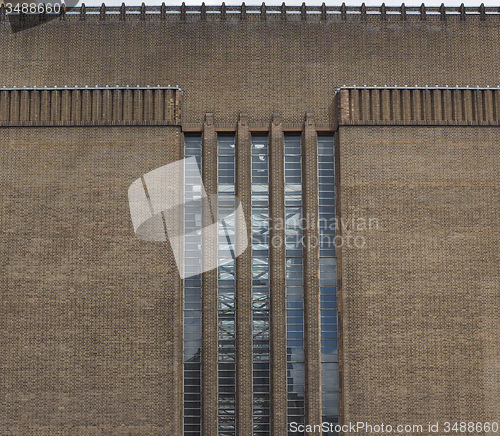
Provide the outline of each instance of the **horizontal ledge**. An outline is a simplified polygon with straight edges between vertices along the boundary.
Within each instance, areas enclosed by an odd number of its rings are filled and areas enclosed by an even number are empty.
[[[436,121],[414,120],[407,120],[403,121],[393,120],[385,122],[381,121],[357,120],[349,120],[347,121],[339,121],[338,127],[353,126],[379,126],[384,127],[388,126],[401,127],[407,126],[410,127],[414,126],[439,127],[498,127],[500,123],[499,121],[486,122],[478,121]]]
[[[143,86],[120,86],[115,86],[78,86],[70,87],[72,86],[56,87],[58,86],[51,87],[43,86],[39,87],[35,86],[31,87],[15,87],[17,86],[9,87],[5,87],[7,86],[0,87],[0,92],[3,91],[60,91],[69,90],[67,91],[76,90],[84,91],[87,90],[155,90],[179,90],[183,94],[183,90],[178,86]]]
[[[177,127],[181,127],[181,122],[175,123],[165,121],[161,122],[153,122],[149,121],[145,122],[137,121],[134,122],[130,121],[124,121],[104,122],[100,121],[92,122],[89,121],[85,122],[55,121],[53,122],[14,122],[6,123],[0,122],[0,128],[19,127],[93,127],[106,126],[110,127],[117,126],[143,126],[145,127],[150,126]]]
[[[304,129],[304,122],[300,123],[285,123],[280,126],[282,126],[281,130],[285,133],[301,133]],[[184,123],[182,126],[182,133],[200,133],[204,131],[203,123]],[[271,121],[267,124],[255,124],[249,123],[249,133],[270,132],[271,130]],[[215,122],[214,128],[215,132],[222,133],[236,133],[237,129],[237,123],[234,123],[234,127],[228,127],[227,124],[218,125]],[[315,131],[319,133],[334,133],[336,129],[332,126],[320,125],[316,125]]]
[[[261,15],[262,17],[272,15],[300,15],[304,16],[319,15],[324,19],[330,15],[360,15],[364,16],[373,15],[379,15],[383,17],[394,15],[411,16],[427,16],[431,15],[444,16],[458,16],[462,18],[466,16],[487,16],[500,15],[500,7],[486,6],[482,4],[476,7],[464,6],[449,7],[445,5],[428,7],[424,4],[417,6],[406,6],[403,2],[402,6],[367,6],[363,3],[359,6],[348,6],[344,4],[337,6],[328,6],[324,4],[315,6],[308,6],[304,3],[300,6],[273,5],[269,6],[265,4],[248,6],[243,3],[241,6],[227,6],[223,3],[219,6],[201,4],[200,6],[186,6],[185,4],[174,6],[163,4],[156,6],[146,6],[143,2],[142,6],[108,6],[104,3],[100,6],[86,6],[84,2],[79,6],[64,8],[57,14],[48,13],[47,16],[60,15],[96,15],[100,16],[109,15],[143,16],[148,15],[176,15],[184,19],[188,15],[200,15],[202,19],[209,15],[219,15],[224,18],[233,15]],[[1,6],[1,18],[5,19],[6,15],[5,6]],[[15,16],[21,16],[18,14],[8,14]],[[29,16],[37,14],[24,14]]]
[[[500,86],[493,87],[485,86],[487,87],[475,86],[477,87],[469,86],[431,86],[427,85],[421,86],[372,86],[363,85],[359,86],[355,85],[345,85],[338,88],[333,92],[336,94],[341,90],[467,90],[474,91],[481,90],[485,91],[490,90],[492,91],[500,89]]]

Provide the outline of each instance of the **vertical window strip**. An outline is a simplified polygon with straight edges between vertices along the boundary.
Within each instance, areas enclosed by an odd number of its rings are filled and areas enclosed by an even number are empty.
[[[201,276],[197,275],[184,280],[184,436],[201,436],[201,431],[201,303]],[[184,158],[196,157],[201,173],[201,154],[202,140],[200,134],[194,135],[185,135],[184,150]],[[186,264],[199,258],[200,245],[197,237],[185,235],[185,254]],[[199,197],[202,187],[189,184],[186,179],[184,195],[186,203]],[[201,224],[201,214],[185,208],[185,222],[192,221]]]
[[[337,266],[335,239],[336,233],[335,207],[334,154],[334,140],[333,135],[318,136],[318,160],[320,243],[320,288],[321,320],[321,352],[322,412],[323,422],[337,423],[339,412],[338,356],[337,329],[337,290],[336,286]]]
[[[263,135],[252,135],[252,160],[251,169],[252,185],[251,189],[252,223],[252,291],[253,333],[253,436],[270,436],[270,379],[269,306],[269,170],[268,137]]]
[[[286,134],[284,144],[285,194],[284,198],[285,204],[286,271],[286,301],[287,341],[287,414],[288,422],[304,423],[304,397],[305,393],[304,384],[304,318],[303,265],[302,234],[302,205],[301,134]]]
[[[235,178],[235,135],[218,135],[218,196],[217,203],[218,225],[218,358],[218,436],[235,436],[236,429],[235,348],[235,261],[234,256],[228,256],[228,250],[232,249],[228,236],[234,237],[235,231],[234,212]]]

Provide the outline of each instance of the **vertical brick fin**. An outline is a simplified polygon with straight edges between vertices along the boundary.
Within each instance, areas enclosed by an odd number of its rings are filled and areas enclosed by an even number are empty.
[[[164,109],[163,90],[159,89],[155,89],[153,92],[153,96],[154,104],[153,102],[154,112],[154,120],[156,121],[160,121],[164,119]]]
[[[240,19],[242,20],[246,20],[247,16],[246,7],[245,3],[243,2],[241,6],[240,13]]]
[[[301,6],[300,12],[301,14],[301,20],[304,21],[307,19],[307,10],[305,2],[303,2]]]
[[[371,97],[371,115],[370,119],[374,121],[376,120],[380,120],[382,116],[382,109],[380,95],[381,94],[379,89],[374,89],[370,91]]]
[[[433,118],[431,99],[431,94],[432,90],[427,89],[423,91],[422,100],[422,104],[423,114],[422,119],[425,120],[432,120]]]
[[[164,106],[165,108],[164,113],[164,117],[162,121],[166,119],[169,119],[175,117],[174,107],[175,103],[174,99],[172,95],[168,90],[164,90]]]
[[[269,245],[270,255],[270,287],[273,297],[270,304],[270,346],[272,359],[270,371],[271,385],[271,433],[277,435],[287,435],[287,363],[286,356],[287,352],[286,337],[286,261],[285,244],[271,244]],[[271,173],[269,190],[270,212],[270,240],[285,241],[284,225],[285,221],[284,198],[284,139],[281,118],[274,114],[271,126],[271,131],[269,141],[269,175]]]
[[[5,92],[0,92],[0,123],[6,123],[10,121],[10,116],[9,112],[10,106],[10,91],[3,91]]]
[[[485,118],[485,122],[489,124],[494,123],[495,119],[493,100],[493,94],[491,90],[485,90],[484,93],[484,98]]]
[[[71,122],[76,123],[76,122],[81,120],[82,108],[82,103],[81,90],[76,89],[76,90],[71,91],[72,95],[71,108]]]
[[[80,125],[84,124],[105,125],[120,123],[125,124],[144,124],[149,123],[156,124],[175,125],[180,124],[182,91],[175,89],[129,88],[122,89],[110,88],[84,88],[78,89],[65,87],[49,89],[25,88],[0,90],[0,125]]]
[[[342,21],[346,21],[346,19],[347,15],[345,2],[343,2],[341,6],[341,19]]]
[[[404,3],[403,2],[400,9],[401,19],[401,20],[405,21],[407,17],[406,14],[406,7]]]
[[[384,121],[388,121],[392,119],[394,119],[393,116],[393,110],[391,102],[391,93],[389,89],[385,89],[381,90],[380,102],[381,108],[381,119]]]
[[[371,99],[370,94],[370,90],[366,89],[362,89],[361,91],[360,112],[360,119],[363,120],[369,120],[370,118],[370,101]]]
[[[200,16],[202,21],[206,21],[207,17],[207,12],[205,3],[203,2],[200,9]]]
[[[85,20],[86,18],[86,8],[85,3],[82,3],[82,5],[80,9],[80,20]]]
[[[107,89],[103,91],[102,102],[102,117],[103,121],[107,123],[111,123],[113,118],[112,119],[113,109],[113,98],[112,100],[113,95],[109,89]]]
[[[222,2],[220,16],[222,21],[227,19],[227,9],[225,3],[226,2]]]
[[[327,11],[325,3],[323,2],[321,6],[321,21],[326,21],[327,19]]]
[[[260,19],[264,21],[267,19],[267,15],[266,6],[264,2],[263,2],[261,6],[260,13]]]
[[[349,120],[355,119],[359,114],[360,105],[359,102],[360,95],[360,91],[356,89],[354,89],[349,93],[350,97],[349,112],[349,117],[348,115]],[[357,114],[354,112],[358,112]]]
[[[426,16],[426,8],[424,3],[422,3],[420,7],[420,19],[423,21],[425,21],[427,17]]]
[[[162,2],[160,10],[160,14],[161,18],[162,21],[166,20],[166,7],[165,2]]]
[[[25,122],[29,121],[30,109],[30,97],[29,95],[30,91],[26,90],[21,90],[20,93],[20,102],[19,121],[21,122]]]
[[[120,11],[120,19],[121,21],[125,21],[126,17],[126,6],[124,2],[121,4]]]
[[[133,91],[133,118],[131,118],[135,121],[143,121],[143,120],[144,110],[143,112],[144,106],[143,91],[139,89]]]
[[[203,310],[202,321],[202,401],[203,407],[202,434],[208,436],[217,436],[218,428],[218,395],[218,320],[217,316],[218,300],[218,269],[212,269],[202,273],[202,306]],[[216,195],[218,183],[217,178],[217,135],[215,130],[213,113],[206,113],[203,126],[202,143],[202,172],[203,182],[207,195]],[[217,227],[210,231],[208,226],[214,222],[212,218],[216,218],[217,210],[212,210],[210,215],[205,207],[202,219],[204,228],[202,244],[203,262],[210,261],[218,256],[217,247]]]
[[[281,18],[281,20],[286,21],[287,17],[286,8],[285,2],[283,2],[281,6],[280,12]]]
[[[34,90],[30,92],[30,116],[29,118],[31,123],[36,124],[40,121],[41,100],[40,99],[41,96],[39,91],[35,90]]]
[[[82,119],[81,117],[82,122],[90,122],[91,120],[91,97],[90,90],[86,89],[82,91]]]
[[[176,125],[181,123],[182,109],[182,95],[180,91],[176,90],[170,90],[170,93],[174,93],[175,97],[175,115],[173,119]]]
[[[115,122],[119,122],[123,120],[123,90],[117,90],[114,94],[113,103],[113,121]]]
[[[480,19],[481,21],[485,21],[486,20],[486,16],[484,3],[481,3],[480,7],[479,8]]]
[[[395,120],[400,121],[403,119],[402,108],[402,104],[401,97],[402,95],[401,90],[397,89],[392,89],[394,90],[390,90],[391,114],[391,118]]]
[[[151,89],[147,89],[143,91],[143,121],[148,122],[154,121],[153,120],[153,104],[152,93]]]
[[[184,295],[184,283],[180,276],[176,267],[175,260],[172,255],[168,255],[167,259],[168,273],[165,280],[165,291],[166,289],[172,306],[163,308],[162,312],[171,318],[170,322],[173,328],[165,334],[167,341],[172,344],[170,361],[173,366],[173,390],[169,396],[171,405],[169,413],[173,415],[169,431],[173,434],[177,434],[181,435],[183,432],[183,387],[184,383],[183,372],[184,367],[183,363],[184,359],[183,353],[184,311],[183,303]],[[170,155],[173,161],[182,159],[184,155],[184,150],[182,142],[181,144],[182,134],[176,135],[176,141],[168,144],[173,150]],[[183,190],[179,189],[176,200],[177,204],[182,204],[184,197]],[[165,247],[167,253],[171,253],[171,246],[167,237]],[[183,211],[179,211],[177,223],[183,223],[183,215]],[[175,234],[181,234],[183,224],[180,224],[178,228],[174,229]]]
[[[133,108],[132,106],[133,102],[133,98],[132,89],[128,88],[124,90],[123,95],[123,120],[126,121],[131,120],[133,115]],[[164,103],[167,104],[167,102]]]
[[[46,90],[42,90],[44,91],[41,91],[41,114],[40,118],[41,122],[50,122],[50,106],[51,102],[50,95],[50,91]]]
[[[473,101],[473,105],[475,110],[475,117],[476,121],[480,123],[484,123],[484,105],[483,92],[481,91],[477,91],[475,92],[474,92],[472,97]]]
[[[249,242],[249,247],[236,260],[236,351],[238,358],[236,362],[236,434],[247,435],[252,434],[253,391],[252,364],[252,268],[251,246]],[[241,203],[247,227],[247,233],[237,227],[236,232],[236,238],[248,238],[248,229],[251,229],[251,138],[246,114],[240,114],[237,130],[236,147],[236,181],[235,192]]]
[[[413,114],[413,119],[417,121],[422,121],[426,119],[424,114],[425,110],[425,97],[422,89],[417,89],[412,92],[413,98],[413,106],[412,110]]]
[[[496,123],[500,123],[500,90],[496,90],[493,94],[493,107],[494,119]]]
[[[61,92],[58,90],[56,90],[51,92],[51,103],[50,120],[53,122],[57,122],[61,120]]]
[[[185,2],[183,2],[180,8],[180,17],[181,21],[186,21],[186,7]]]
[[[10,120],[13,122],[19,122],[19,91],[17,90],[13,90],[15,91],[11,91],[10,100]]]
[[[102,95],[101,90],[97,89],[95,89],[91,91],[92,97],[92,121],[93,123],[97,123],[101,121],[102,113]]]
[[[500,89],[481,88],[393,88],[341,88],[337,95],[337,124],[406,124],[406,123],[427,125],[456,124],[478,125],[485,124],[498,124],[498,108],[500,104]]]
[[[71,91],[66,88],[61,91],[61,121],[66,122],[72,121],[71,120],[71,99],[72,95]]]
[[[441,121],[445,120],[446,119],[444,113],[444,91],[442,90],[437,90],[437,88],[434,92],[435,94],[436,120]]]
[[[444,121],[448,120],[450,121],[454,120],[453,108],[451,90],[447,89],[442,91],[442,103],[443,107],[442,114],[442,120]]]
[[[470,90],[463,90],[462,93],[462,102],[464,110],[464,121],[466,121],[466,123],[470,123],[473,119],[474,117],[473,104],[471,92]]]
[[[386,9],[385,3],[382,3],[380,10],[381,21],[382,20],[384,21],[387,20]]]
[[[440,6],[439,11],[440,9],[440,17],[441,21],[446,21],[446,11],[444,3],[443,2]]]
[[[407,89],[403,89],[401,92],[401,105],[402,107],[401,112],[402,116],[402,120],[408,121],[412,119],[411,102],[410,91]]]
[[[339,90],[339,104],[340,116],[342,117],[342,121],[346,121],[352,119],[352,114],[351,110],[350,103],[353,99],[350,91],[346,89]],[[356,90],[351,91],[356,93]]]
[[[361,16],[361,20],[365,21],[366,19],[366,6],[364,2],[363,2],[360,8]]]
[[[302,168],[303,190],[303,212],[307,225],[303,232],[304,245],[303,249],[304,265],[304,324],[305,380],[305,418],[307,424],[320,425],[322,420],[321,407],[320,324],[320,301],[319,278],[317,271],[319,271],[319,248],[318,199],[317,160],[317,136],[313,117],[311,113],[306,113],[302,139],[302,155],[303,163]],[[312,432],[311,435],[319,435],[321,432]]]

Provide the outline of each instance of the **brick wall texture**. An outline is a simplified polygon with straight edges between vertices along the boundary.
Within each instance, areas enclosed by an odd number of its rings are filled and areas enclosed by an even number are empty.
[[[178,85],[185,90],[183,117],[184,124],[192,123],[200,129],[206,112],[213,112],[216,125],[227,123],[234,128],[239,112],[247,112],[250,125],[261,122],[268,126],[274,111],[281,112],[284,128],[291,123],[300,130],[306,110],[314,110],[316,125],[320,127],[330,125],[332,112],[332,94],[337,87],[344,85],[442,85],[497,86],[500,54],[500,15],[488,15],[483,22],[478,15],[469,15],[465,21],[458,15],[449,14],[444,22],[439,15],[428,15],[425,21],[414,15],[408,15],[404,22],[399,15],[389,17],[384,21],[378,16],[367,16],[365,22],[353,14],[344,22],[339,17],[323,22],[311,15],[304,21],[290,13],[286,21],[270,16],[264,21],[249,13],[246,20],[233,18],[229,20],[211,19],[202,22],[197,13],[181,23],[178,18],[163,21],[153,16],[141,22],[138,16],[128,15],[124,22],[109,14],[104,21],[88,14],[86,21],[72,15],[17,33],[11,33],[8,22],[0,24],[0,35],[2,42],[2,67],[0,71],[0,86],[33,86]]]
[[[24,435],[123,434],[143,435],[148,434],[172,434],[177,393],[174,383],[177,342],[173,335],[180,295],[175,263],[164,244],[142,241],[135,237],[131,226],[127,194],[129,185],[142,174],[180,157],[180,128],[129,127],[95,128],[32,128],[2,128],[0,153],[1,215],[0,251],[1,267],[0,283],[2,307],[0,322],[1,375],[0,380],[0,435]]]
[[[148,171],[183,157],[182,130],[203,132],[205,181],[208,192],[216,192],[216,132],[233,131],[237,139],[237,190],[250,228],[250,132],[272,132],[270,144],[271,168],[282,174],[282,131],[303,132],[304,211],[317,217],[316,132],[336,132],[337,213],[350,226],[353,218],[376,219],[379,227],[353,232],[366,239],[364,248],[339,249],[341,412],[343,420],[395,423],[466,420],[498,421],[500,414],[500,366],[499,179],[500,91],[372,89],[352,89],[352,85],[497,87],[500,68],[500,15],[372,15],[331,16],[299,14],[253,14],[223,17],[188,13],[183,21],[173,15],[71,15],[13,34],[7,21],[0,21],[2,64],[0,70],[0,333],[0,435],[182,435],[182,288],[172,255],[164,244],[139,241],[132,232],[126,193],[131,182]],[[237,261],[237,372],[238,436],[251,436],[251,257],[248,249]],[[320,422],[318,249],[305,246],[305,307],[307,420]],[[204,274],[204,345],[208,353],[203,356],[205,416],[215,418],[216,370],[215,274]],[[278,287],[272,303],[272,349],[284,349],[283,325],[276,322],[284,316],[283,263],[278,249],[272,249],[272,283]],[[181,91],[17,91],[1,87],[179,86]],[[284,389],[272,387],[274,436],[284,434]],[[283,183],[269,178],[274,219],[282,215]],[[273,362],[272,380],[284,380],[284,361]],[[215,422],[204,422],[205,434],[216,434]],[[314,238],[318,231],[314,226],[303,233]],[[348,236],[342,225],[338,236]]]
[[[341,250],[341,287],[343,366],[343,411],[345,421],[425,424],[430,421],[497,421],[500,411],[499,307],[500,303],[499,230],[500,185],[498,177],[500,167],[499,128],[492,127],[340,126],[338,136],[339,187],[339,216],[345,220],[346,228],[340,230],[343,236],[363,237],[366,243],[362,248],[344,246]],[[379,221],[370,228],[363,229],[360,219]]]

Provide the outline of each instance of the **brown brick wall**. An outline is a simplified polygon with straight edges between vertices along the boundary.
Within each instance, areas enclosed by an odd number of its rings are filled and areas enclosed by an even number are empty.
[[[182,373],[179,350],[182,316],[180,309],[180,283],[174,260],[163,243],[145,242],[134,237],[130,217],[127,192],[130,184],[144,173],[181,157],[180,129],[175,127],[33,128],[3,128],[0,143],[0,260],[1,264],[0,285],[2,308],[0,320],[0,351],[2,366],[0,381],[0,434],[33,435],[122,434],[122,428],[135,435],[154,435],[177,434],[175,404],[181,400],[178,381]]]
[[[319,217],[318,202],[318,183],[317,136],[314,120],[311,113],[306,113],[304,128],[302,135],[302,160],[303,202],[303,215],[307,224],[303,230],[303,238],[305,242],[303,247],[304,289],[304,346],[305,368],[305,423],[312,425],[321,424],[321,375],[320,352],[320,315],[319,248],[319,234],[318,221]],[[318,431],[310,434],[320,434]]]
[[[271,434],[286,434],[287,428],[287,369],[286,292],[286,259],[285,242],[284,177],[284,139],[281,118],[275,116],[270,126],[269,147],[269,201],[270,231],[269,258],[270,278],[270,345],[271,357],[270,361],[271,405]],[[280,241],[282,242],[273,244],[273,241]]]
[[[218,269],[207,270],[202,275],[202,333],[203,337],[202,348],[202,433],[207,436],[217,436],[218,430],[218,324],[217,316],[218,302]],[[214,127],[213,114],[207,112],[204,125],[202,148],[202,171],[204,188],[208,196],[217,194],[218,175],[217,164],[218,147],[217,136]],[[213,204],[212,217],[206,212],[203,217],[204,223],[203,240],[203,261],[213,266],[213,259],[218,257],[218,236],[216,227],[211,232],[205,228],[213,223],[213,219],[217,217],[217,204]]]
[[[498,413],[498,338],[498,272],[498,127],[500,100],[492,91],[354,90],[342,112],[338,140],[339,213],[346,218],[370,213],[379,219],[381,230],[367,233],[367,249],[341,252],[341,325],[344,342],[344,419],[360,418],[369,420],[494,418]],[[127,207],[117,199],[138,175],[182,156],[179,131],[174,128],[1,128],[2,178],[2,252],[6,335],[2,346],[6,359],[2,390],[1,431],[25,434],[56,434],[58,426],[74,423],[74,432],[119,433],[118,424],[133,434],[179,434],[181,422],[181,349],[182,311],[179,281],[164,248],[132,239]],[[3,55],[0,83],[7,86],[179,85],[185,91],[182,102],[182,129],[202,131],[206,112],[213,112],[214,126],[205,125],[205,142],[214,151],[216,129],[238,130],[237,191],[248,221],[250,214],[250,128],[268,129],[274,113],[281,115],[281,129],[303,130],[305,112],[314,110],[314,126],[306,123],[304,165],[304,211],[317,214],[315,129],[332,130],[338,123],[334,91],[343,84],[497,86],[500,63],[500,16],[383,16],[316,17],[290,14],[285,18],[247,14],[246,19],[187,16],[185,21],[154,17],[68,16],[13,35],[6,22],[0,27]],[[95,97],[91,90],[73,96],[57,91],[49,106],[46,93],[19,91],[0,91],[0,116],[4,123],[109,124],[122,120],[153,124],[161,111],[146,94]],[[237,260],[238,431],[248,435],[251,423],[251,261],[249,250]],[[306,254],[306,321],[307,415],[310,423],[320,420],[319,343],[317,252],[308,248]],[[204,355],[204,377],[214,371],[214,318],[204,317],[204,342],[212,353]],[[103,245],[100,235],[121,227],[123,239]],[[174,124],[179,122],[180,92],[168,105]],[[215,164],[213,155],[204,154],[204,167],[211,175]],[[46,189],[34,184],[30,177],[48,174]],[[205,401],[215,398],[215,386],[206,380]],[[42,205],[56,199],[65,209],[47,209]],[[103,215],[94,208],[109,194]],[[204,275],[206,288],[214,287],[214,275]],[[400,124],[406,127],[366,127],[371,124]],[[107,331],[130,335],[108,340]],[[429,127],[441,124],[470,124],[466,127]],[[206,294],[203,303],[213,308],[216,301]],[[100,179],[104,184],[92,189],[87,187]],[[66,207],[78,203],[77,215]],[[147,293],[137,301],[137,288]],[[117,260],[128,255],[126,267]],[[214,405],[204,413],[214,415]]]
[[[380,229],[351,231],[353,236],[363,236],[367,242],[364,248],[345,248],[340,249],[343,356],[343,394],[342,407],[344,421],[365,421],[373,423],[423,423],[441,421],[497,421],[500,412],[499,307],[500,303],[499,232],[500,185],[498,177],[500,164],[499,127],[364,126],[340,126],[337,138],[338,161],[340,165],[338,213],[342,219],[377,218]]]
[[[249,241],[247,249],[236,259],[236,357],[236,424],[237,434],[248,434],[252,432],[253,390],[253,368],[252,359],[253,355],[252,292],[252,257],[251,241]],[[236,140],[236,154],[235,158],[236,180],[236,195],[241,202],[241,206],[246,220],[246,234],[241,227],[236,227],[236,240],[238,245],[238,238],[249,238],[251,225],[251,135],[248,129],[248,120],[246,115],[242,114],[239,119]]]
[[[361,17],[351,14],[345,22],[338,16],[323,22],[312,14],[305,21],[290,13],[287,20],[269,15],[265,21],[249,13],[246,20],[232,18],[225,21],[208,17],[204,22],[189,14],[185,23],[177,18],[163,20],[152,16],[141,22],[138,16],[128,16],[125,22],[117,15],[100,21],[98,16],[90,16],[81,21],[78,16],[67,16],[65,21],[56,20],[13,35],[7,22],[0,29],[2,44],[2,69],[0,73],[0,84],[10,86],[138,85],[180,85],[185,92],[183,106],[183,124],[201,129],[205,112],[213,112],[218,125],[234,127],[239,113],[247,112],[250,125],[255,122],[268,125],[274,112],[281,113],[284,128],[290,125],[301,130],[304,112],[314,110],[317,127],[329,126],[333,119],[332,94],[337,87],[344,85],[442,85],[497,86],[500,54],[500,15],[488,15],[484,22],[479,15],[468,15],[465,21],[458,15],[448,15],[444,21],[439,15],[428,15],[424,21],[419,15],[407,15],[407,19],[389,15],[383,21],[379,15]]]

